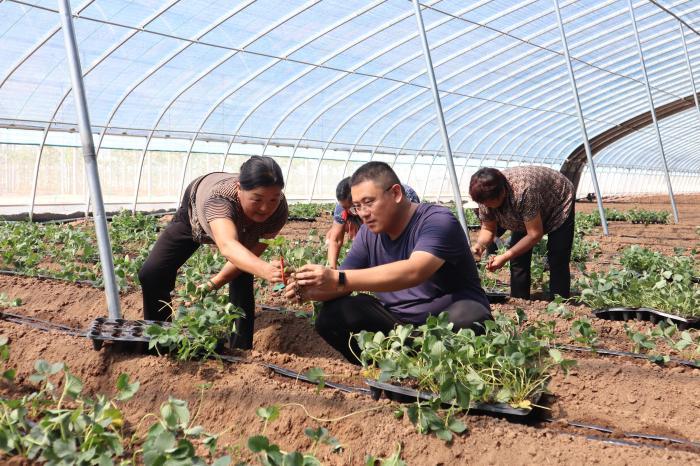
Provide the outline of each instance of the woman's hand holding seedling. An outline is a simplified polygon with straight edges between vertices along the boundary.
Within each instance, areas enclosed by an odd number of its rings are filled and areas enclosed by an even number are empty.
[[[508,262],[508,258],[504,255],[499,255],[495,256],[490,256],[486,265],[486,269],[492,272],[495,272],[501,268]]]
[[[261,270],[260,277],[266,280],[270,283],[284,283],[284,278],[283,271],[281,262],[278,260],[273,260],[267,263],[264,263]]]

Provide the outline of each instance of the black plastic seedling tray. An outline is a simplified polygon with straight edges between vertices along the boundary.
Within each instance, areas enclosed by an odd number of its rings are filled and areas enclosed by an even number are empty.
[[[669,319],[678,326],[679,329],[684,330],[691,328],[700,328],[700,318],[687,318],[672,314],[667,313],[653,308],[637,308],[616,307],[612,308],[600,309],[592,311],[594,316],[602,319],[622,321],[632,320],[649,321],[655,324],[661,321]]]
[[[317,220],[317,217],[309,217],[293,216],[289,216],[287,221],[292,221],[309,222],[313,222]]]
[[[410,403],[414,402],[418,399],[426,401],[430,401],[437,397],[435,394],[416,390],[370,379],[366,379],[366,383],[370,386],[371,395],[375,400],[379,400],[382,395],[391,400],[401,403]],[[475,403],[470,407],[470,412],[475,411],[483,413],[516,416],[522,417],[531,414],[533,410],[532,408],[515,408],[505,403]],[[533,403],[539,402],[541,394],[538,394]]]
[[[172,324],[168,322],[144,320],[108,319],[110,318],[99,317],[92,322],[87,332],[87,336],[92,340],[94,349],[99,351],[104,341],[135,342],[146,343],[150,341],[150,337],[146,333],[146,329],[153,324],[163,327],[168,327]]]

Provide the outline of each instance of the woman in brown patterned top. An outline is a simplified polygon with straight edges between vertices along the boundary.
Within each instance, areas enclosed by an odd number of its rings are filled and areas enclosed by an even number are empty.
[[[160,235],[139,273],[143,293],[144,315],[146,319],[163,321],[171,319],[170,294],[175,286],[177,271],[201,244],[215,244],[227,262],[221,270],[200,287],[203,292],[219,288],[228,283],[230,302],[245,311],[245,318],[236,321],[237,334],[232,342],[233,347],[252,348],[254,323],[254,302],[253,275],[260,277],[271,283],[283,282],[281,267],[277,261],[269,263],[258,258],[267,247],[259,239],[275,237],[287,221],[288,207],[283,192],[284,182],[280,167],[272,158],[254,156],[241,165],[240,174],[217,172],[204,175],[191,182],[185,191],[181,204],[172,221]]]
[[[498,226],[512,231],[511,246],[504,254],[492,256],[487,265],[487,270],[496,271],[510,261],[511,277],[511,296],[529,299],[531,282],[530,267],[532,248],[547,234],[547,255],[550,268],[550,294],[568,298],[570,294],[570,274],[569,265],[574,233],[574,189],[572,183],[560,173],[550,168],[535,166],[522,166],[501,170],[490,168],[482,168],[473,175],[470,182],[470,195],[479,205],[479,214],[482,225],[477,241],[472,247],[472,252],[478,261],[494,238]]]

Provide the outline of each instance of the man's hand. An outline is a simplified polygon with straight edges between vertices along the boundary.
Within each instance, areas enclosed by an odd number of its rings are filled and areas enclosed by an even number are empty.
[[[328,267],[314,264],[307,264],[298,269],[295,275],[295,279],[301,287],[313,287],[320,291],[333,291],[337,290],[338,282],[338,272]]]
[[[302,291],[303,291],[295,277],[296,273],[293,273],[289,279],[285,288],[283,292],[284,298],[290,301],[298,304],[302,303],[308,299]]]
[[[486,266],[486,269],[492,272],[496,271],[503,267],[508,261],[508,258],[504,255],[491,256]]]

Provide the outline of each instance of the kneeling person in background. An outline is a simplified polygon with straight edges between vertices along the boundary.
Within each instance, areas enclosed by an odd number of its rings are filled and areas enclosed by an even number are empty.
[[[353,363],[359,363],[348,345],[350,335],[362,330],[387,332],[399,324],[422,324],[430,316],[446,311],[455,329],[470,328],[481,333],[481,322],[492,318],[488,301],[481,286],[475,262],[470,252],[465,233],[449,209],[437,205],[412,203],[405,195],[397,176],[388,164],[381,162],[369,162],[359,168],[350,179],[353,205],[363,221],[351,249],[339,270],[312,264],[301,267],[288,284],[285,294],[290,299],[324,301],[314,325],[321,337]],[[376,295],[363,294],[349,296],[352,291],[370,291]],[[354,339],[351,344],[355,354],[360,355]]]

